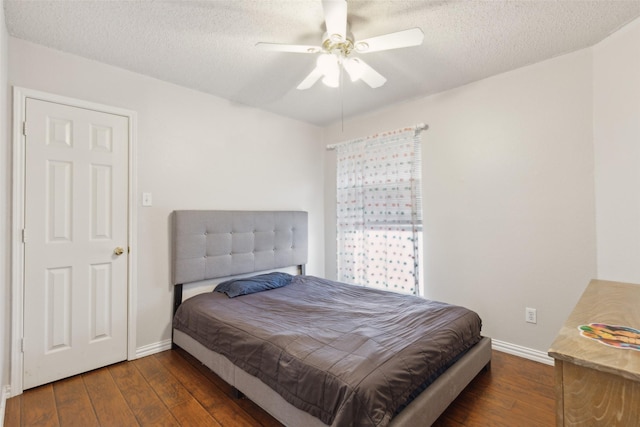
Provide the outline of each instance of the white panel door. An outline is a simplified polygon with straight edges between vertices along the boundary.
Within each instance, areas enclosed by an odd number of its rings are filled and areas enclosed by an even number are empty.
[[[124,360],[127,356],[128,184],[128,117],[27,98],[26,103],[25,217],[24,328],[24,369],[23,384],[26,389]]]

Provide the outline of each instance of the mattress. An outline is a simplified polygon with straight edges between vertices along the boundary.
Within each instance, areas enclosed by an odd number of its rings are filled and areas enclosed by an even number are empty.
[[[480,340],[481,321],[476,313],[464,308],[414,297],[343,284],[309,276],[296,276],[289,286],[230,299],[218,292],[202,294],[184,301],[174,317],[174,328],[186,334],[206,347],[228,358],[231,362],[269,386],[291,404],[330,425],[386,426],[395,414],[427,380]]]

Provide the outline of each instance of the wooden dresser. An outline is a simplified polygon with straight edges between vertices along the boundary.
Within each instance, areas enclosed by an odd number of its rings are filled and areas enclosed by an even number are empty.
[[[566,322],[558,334],[549,351],[549,355],[555,359],[556,414],[557,426],[611,426],[640,427],[640,351],[607,346],[598,341],[581,336],[579,326],[594,323],[623,326],[640,329],[640,285],[598,280],[592,280]]]

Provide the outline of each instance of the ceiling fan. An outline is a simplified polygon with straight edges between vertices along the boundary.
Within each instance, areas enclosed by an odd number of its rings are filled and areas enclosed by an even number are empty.
[[[414,28],[357,41],[349,31],[347,19],[347,0],[322,0],[326,29],[320,46],[271,43],[257,43],[256,47],[269,51],[314,54],[319,54],[315,68],[296,88],[300,90],[310,89],[320,78],[324,84],[331,87],[338,87],[340,82],[341,68],[345,70],[352,81],[361,80],[372,88],[378,88],[385,84],[387,79],[354,54],[365,54],[387,50],[421,45],[425,36],[420,28]]]

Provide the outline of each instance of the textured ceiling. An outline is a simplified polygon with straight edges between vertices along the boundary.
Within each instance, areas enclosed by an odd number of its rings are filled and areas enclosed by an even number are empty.
[[[350,0],[347,5],[350,28],[357,40],[419,26],[426,35],[422,46],[367,54],[364,59],[389,80],[382,88],[372,89],[361,82],[346,82],[341,90],[329,88],[320,83],[305,92],[294,89],[315,66],[315,55],[261,51],[253,46],[258,42],[288,43],[320,45],[324,29],[321,0],[103,1],[64,1],[4,0],[7,31],[13,36],[219,96],[227,99],[319,125],[324,125],[408,99],[425,96],[569,52],[593,45],[640,15],[640,1],[578,1],[471,1],[376,1]]]

